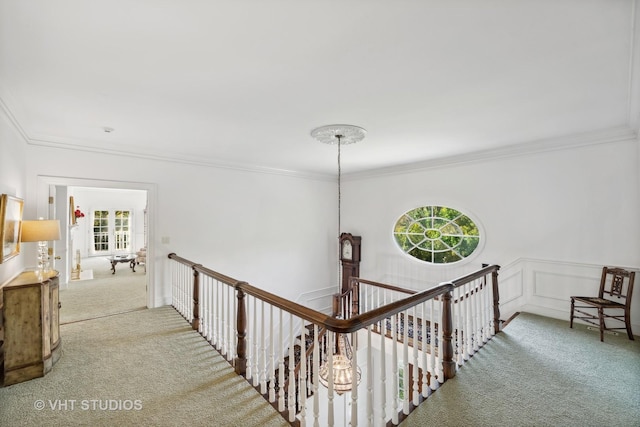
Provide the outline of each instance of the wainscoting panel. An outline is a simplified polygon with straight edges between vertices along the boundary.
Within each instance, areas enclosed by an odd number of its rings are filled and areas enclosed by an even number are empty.
[[[523,275],[523,271],[521,263],[516,263],[508,266],[499,272],[498,280],[499,284],[500,307],[501,319],[505,320],[517,311],[524,304],[525,299]]]
[[[577,295],[597,295],[599,287],[601,273],[603,265],[585,264],[528,259],[521,259],[513,264],[513,268],[519,264],[522,268],[524,279],[525,297],[519,310],[550,317],[568,320],[570,312],[570,296]],[[640,333],[640,287],[636,285],[636,291],[633,296],[631,314],[633,331],[636,336]],[[637,267],[619,266],[625,268],[638,271]]]

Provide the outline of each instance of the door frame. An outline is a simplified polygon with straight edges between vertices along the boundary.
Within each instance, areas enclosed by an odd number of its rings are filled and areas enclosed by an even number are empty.
[[[123,189],[145,190],[147,194],[147,267],[146,281],[147,307],[152,308],[162,305],[162,297],[159,293],[159,289],[156,285],[155,274],[155,247],[153,243],[155,239],[155,215],[157,203],[157,185],[153,183],[126,181],[119,181],[44,175],[38,175],[35,190],[36,194],[28,194],[28,200],[36,200],[36,211],[33,217],[49,217],[49,191],[50,185],[73,187],[91,187],[100,188]],[[70,277],[63,278],[59,280],[66,285]],[[66,259],[60,261],[66,263],[70,260]],[[29,188],[27,192],[34,191]]]

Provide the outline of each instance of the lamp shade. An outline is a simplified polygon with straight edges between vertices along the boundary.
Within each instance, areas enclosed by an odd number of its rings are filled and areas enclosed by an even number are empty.
[[[60,239],[60,224],[59,220],[27,220],[22,222],[21,242],[53,241]]]

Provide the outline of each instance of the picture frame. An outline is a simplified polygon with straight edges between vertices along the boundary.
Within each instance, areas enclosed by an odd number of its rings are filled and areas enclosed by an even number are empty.
[[[69,207],[70,221],[70,225],[73,226],[77,224],[77,219],[75,213],[75,208],[74,197],[70,195],[69,202]]]
[[[5,194],[1,194],[0,199],[0,264],[16,256],[20,253],[20,240],[22,228],[23,200],[19,198]]]

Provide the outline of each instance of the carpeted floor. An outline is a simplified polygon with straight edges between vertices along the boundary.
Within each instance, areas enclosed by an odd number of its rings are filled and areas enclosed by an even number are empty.
[[[146,308],[146,275],[144,266],[137,266],[134,273],[126,263],[120,263],[116,265],[116,273],[112,274],[110,262],[104,257],[94,257],[82,259],[82,269],[86,271],[91,270],[93,274],[93,280],[70,281],[66,288],[61,289],[60,294],[61,307],[60,312],[60,320],[62,324],[139,309]]]
[[[170,306],[156,309],[136,311],[63,325],[61,329],[63,355],[50,373],[44,377],[0,389],[0,426],[181,426],[222,426],[263,427],[288,425],[276,411],[241,377],[237,376],[229,364],[196,332],[192,330],[184,319]]]
[[[599,333],[588,329],[582,324],[570,329],[568,321],[558,320],[526,313],[522,313],[477,353],[458,372],[455,378],[448,381],[404,421],[403,426],[537,426],[601,426],[640,427],[640,340],[630,341],[624,333],[617,336],[606,334],[604,343],[599,342]]]

